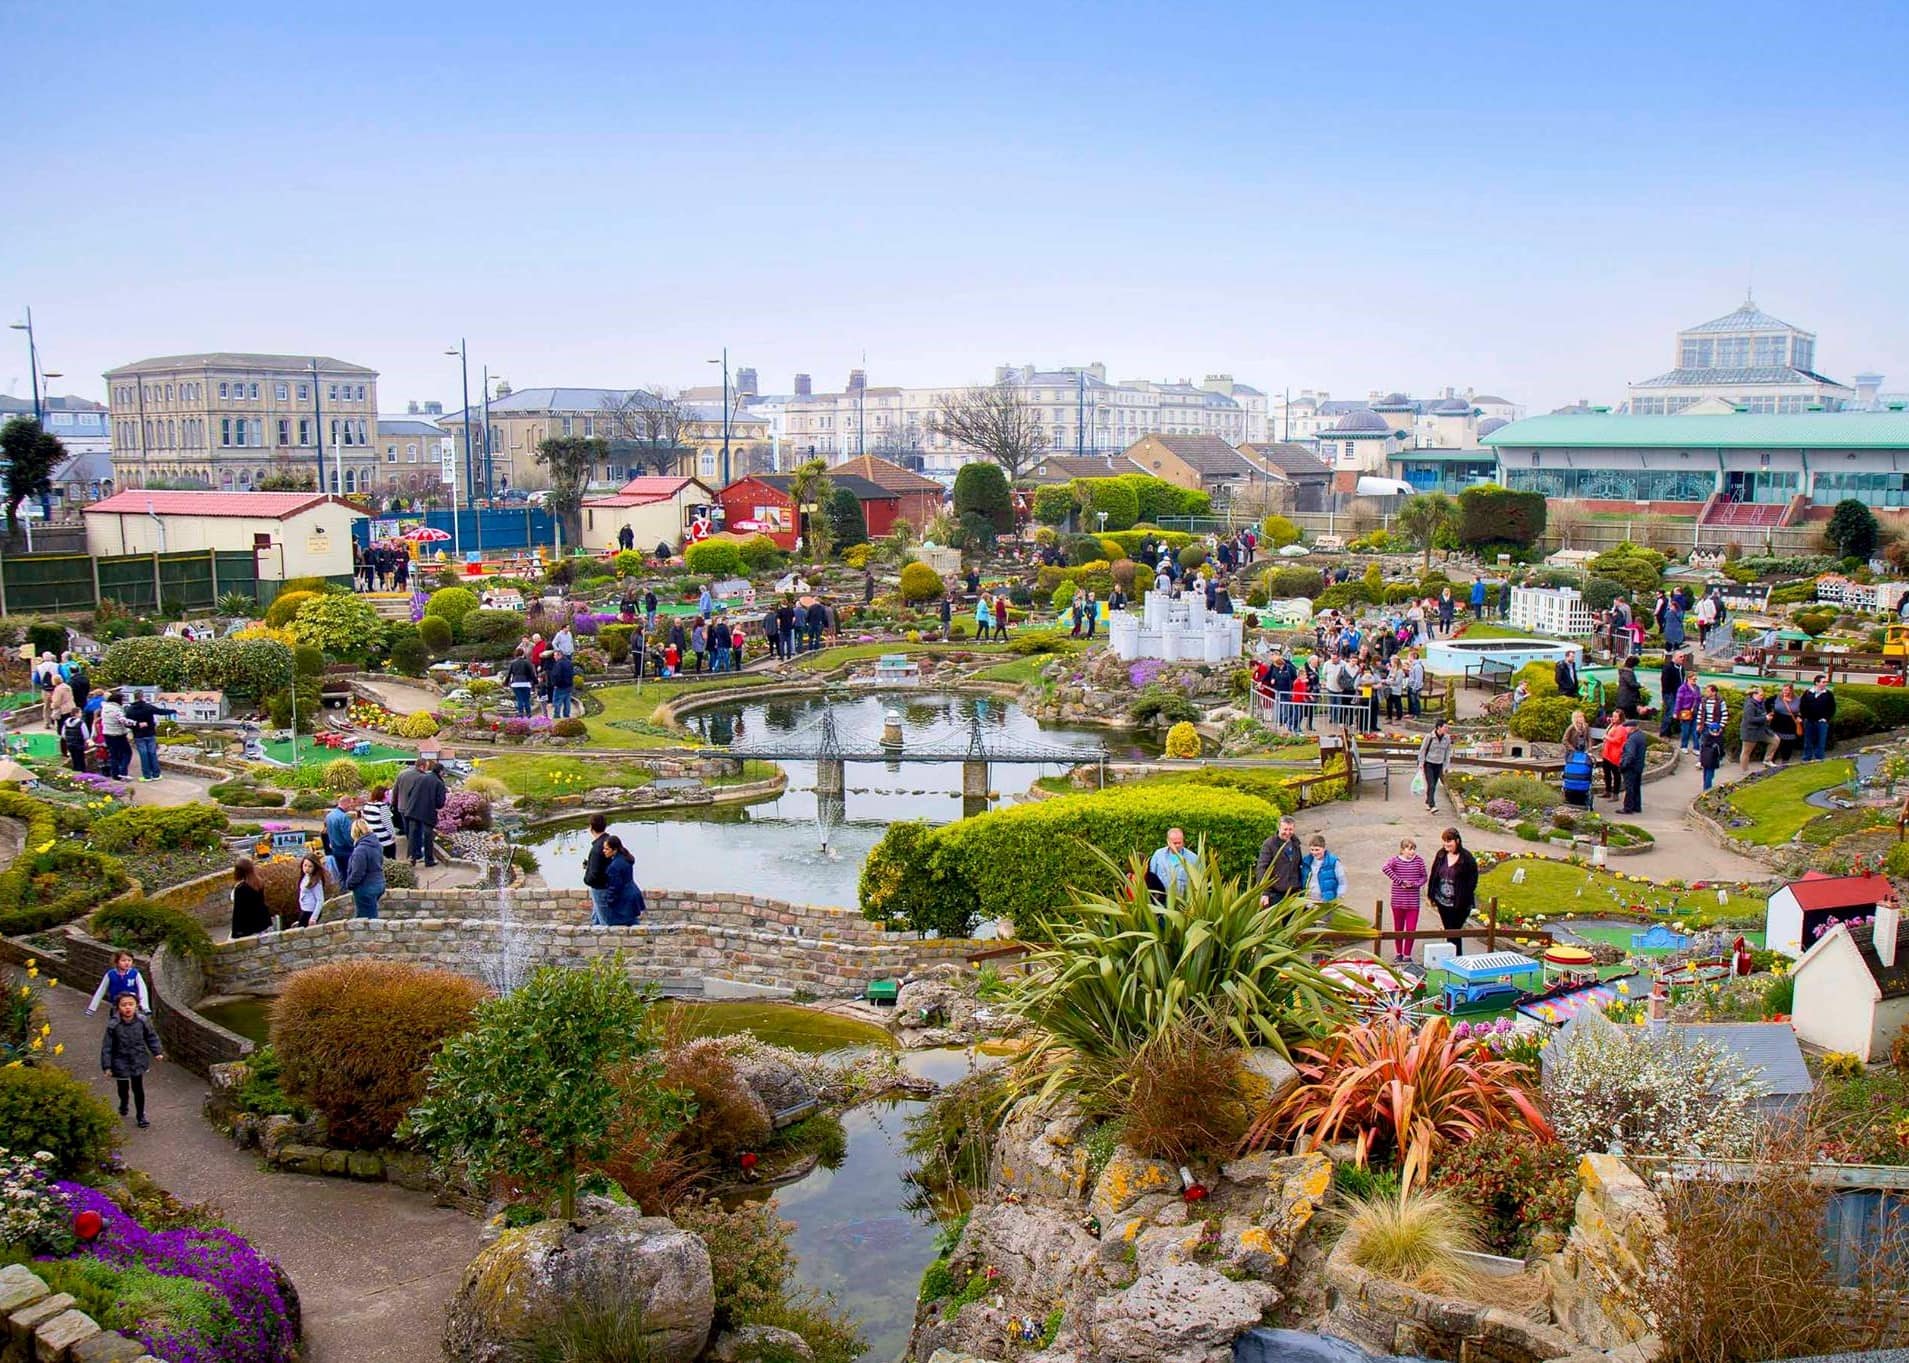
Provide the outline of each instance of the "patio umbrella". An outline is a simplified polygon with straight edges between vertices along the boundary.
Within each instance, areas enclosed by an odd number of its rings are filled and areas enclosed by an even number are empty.
[[[7,782],[28,783],[38,781],[35,773],[13,759],[0,759],[0,783]]]
[[[453,537],[449,532],[432,527],[420,526],[405,532],[402,538],[407,541],[415,543],[434,543],[450,541]]]

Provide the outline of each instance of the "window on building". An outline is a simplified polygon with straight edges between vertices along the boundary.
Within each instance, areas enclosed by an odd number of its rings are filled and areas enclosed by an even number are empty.
[[[1706,368],[1713,366],[1713,345],[1708,339],[1691,339],[1683,340],[1679,365],[1686,368]]]
[[[219,385],[219,397],[225,400],[228,396],[228,382],[221,382]]]
[[[178,446],[178,429],[176,423],[169,418],[166,423],[167,435],[166,443],[170,449]]]
[[[300,418],[298,422],[298,445],[308,447],[311,443],[311,424],[309,418]]]
[[[170,383],[165,385],[165,400],[169,403],[174,400],[174,385]]]
[[[232,446],[232,418],[221,418],[221,447],[228,447]]]
[[[327,396],[328,400],[336,401],[338,398],[338,386],[335,382],[327,385]]]
[[[572,434],[572,418],[568,416],[561,417],[561,428],[563,436],[568,436]]]
[[[1716,351],[1718,367],[1729,368],[1740,368],[1750,365],[1751,347],[1751,338],[1744,336],[1718,338]]]
[[[307,400],[310,396],[309,386],[302,382],[297,385],[297,398],[301,401]]]
[[[1759,367],[1780,367],[1786,365],[1786,338],[1782,336],[1764,336],[1754,338],[1753,347],[1753,364]]]
[[[357,443],[362,446],[369,445],[367,421],[361,418],[356,420]]]
[[[1814,370],[1814,342],[1798,337],[1793,340],[1793,356],[1792,363],[1797,369]]]
[[[330,440],[334,449],[340,445],[340,420],[333,417],[330,421]]]
[[[280,418],[277,422],[277,445],[286,446],[290,444],[290,419]]]
[[[1738,399],[1745,410],[1752,414],[1774,414],[1778,409],[1778,400],[1775,396],[1761,395],[1754,395]]]
[[[409,442],[406,446],[406,461],[410,463],[414,463],[418,462],[419,452],[419,445],[415,442]]]
[[[277,401],[283,402],[289,400],[289,387],[285,382],[281,381],[275,384],[275,397]]]

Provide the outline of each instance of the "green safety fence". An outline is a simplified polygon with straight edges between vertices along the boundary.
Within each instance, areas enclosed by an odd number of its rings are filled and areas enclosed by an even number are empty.
[[[222,595],[238,591],[259,600],[260,588],[254,556],[246,551],[204,551],[95,557],[82,554],[13,555],[0,559],[0,614],[48,614],[93,609],[101,599],[111,599],[130,609],[151,614],[169,606],[187,611],[211,609]],[[275,592],[276,582],[264,585]]]

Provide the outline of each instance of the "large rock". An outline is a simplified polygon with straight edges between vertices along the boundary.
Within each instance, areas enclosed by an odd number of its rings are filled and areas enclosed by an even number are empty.
[[[1182,1185],[1177,1168],[1165,1161],[1143,1157],[1123,1145],[1117,1148],[1102,1170],[1089,1199],[1088,1214],[1097,1221],[1104,1236],[1124,1235],[1123,1225],[1148,1218],[1169,1200],[1176,1199],[1181,1195]]]
[[[711,1346],[705,1363],[811,1363],[813,1352],[809,1344],[796,1332],[778,1327],[762,1325],[745,1325],[721,1332]]]
[[[583,1306],[627,1307],[642,1314],[655,1363],[693,1363],[708,1341],[714,1310],[711,1264],[703,1240],[669,1222],[591,1198],[578,1222],[549,1220],[498,1235],[468,1266],[450,1305],[443,1341],[446,1357],[456,1363],[511,1363],[539,1327]]]
[[[1260,1323],[1265,1312],[1278,1302],[1280,1294],[1269,1284],[1253,1280],[1233,1281],[1201,1263],[1168,1263],[1140,1277],[1129,1289],[1093,1302],[1092,1317],[1084,1330],[1098,1356],[1156,1363],[1228,1363],[1233,1337]]]
[[[770,1115],[802,1107],[816,1100],[816,1090],[789,1061],[772,1053],[752,1052],[728,1054],[728,1058],[740,1080],[751,1089]]]
[[[1245,1064],[1244,1097],[1257,1104],[1270,1104],[1284,1097],[1299,1081],[1299,1075],[1294,1066],[1277,1051],[1267,1047],[1255,1047],[1247,1053]]]
[[[991,1182],[1020,1196],[1077,1204],[1086,1196],[1090,1166],[1089,1155],[1080,1142],[1083,1125],[1081,1117],[1068,1113],[1048,1114],[1024,1109],[1004,1124],[996,1140]]]

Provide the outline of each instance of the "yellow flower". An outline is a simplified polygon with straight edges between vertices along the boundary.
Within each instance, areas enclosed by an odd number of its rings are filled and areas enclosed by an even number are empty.
[[[37,962],[29,962],[26,973],[30,976],[37,976],[38,972],[38,966]]]
[[[29,997],[31,993],[30,986],[24,985],[20,987],[20,993],[22,997]]]
[[[36,1037],[30,1042],[30,1049],[36,1051],[42,1049],[44,1043],[42,1038]]]
[[[50,1035],[52,1031],[51,1024],[43,1024],[40,1030],[42,1036]]]
[[[56,978],[49,978],[46,982],[46,987],[50,990],[57,989],[59,983]]]
[[[6,1068],[22,1068],[23,1062],[19,1060],[12,1060],[6,1066]]]
[[[1628,995],[1629,991],[1629,986],[1627,982],[1620,981],[1616,987],[1618,994]]]
[[[55,844],[54,840],[49,840],[35,849],[36,854],[43,854],[51,850]]]
[[[53,1050],[53,1055],[58,1056],[63,1055],[65,1049],[63,1043],[55,1043]]]

